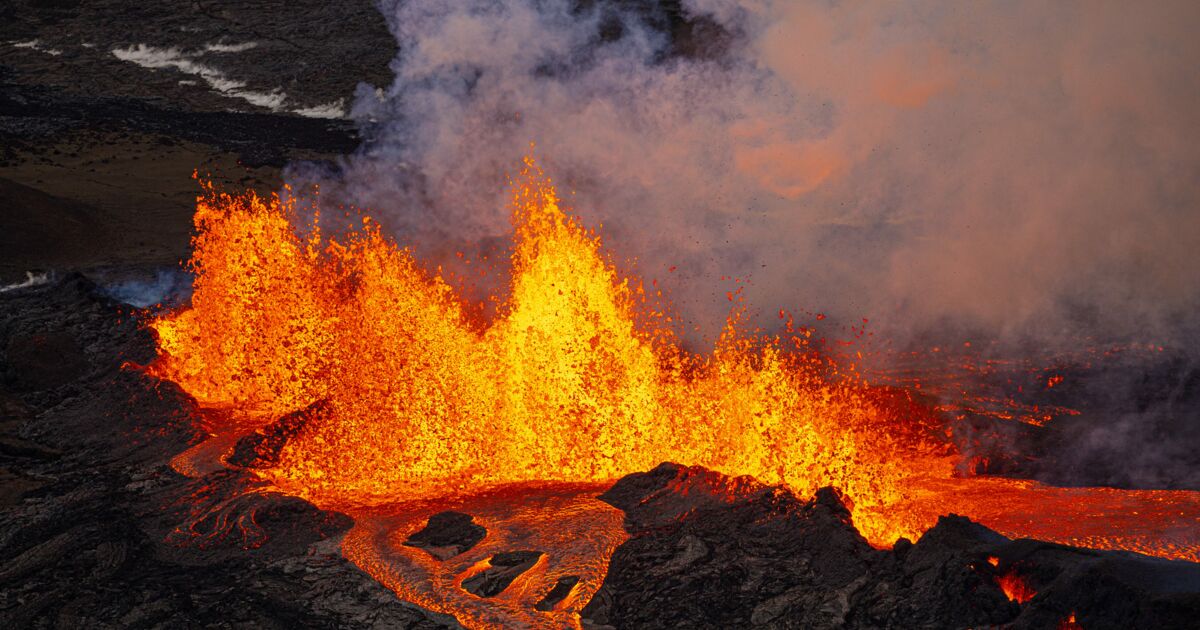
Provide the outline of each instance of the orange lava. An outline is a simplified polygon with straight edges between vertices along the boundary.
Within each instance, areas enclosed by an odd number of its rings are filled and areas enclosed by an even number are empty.
[[[554,188],[529,159],[513,190],[514,244],[510,292],[496,319],[480,330],[443,278],[423,271],[409,251],[396,246],[368,219],[355,231],[330,239],[314,224],[301,236],[292,206],[273,200],[212,194],[198,203],[192,265],[197,274],[191,308],[154,320],[161,356],[152,371],[181,385],[204,404],[232,406],[271,418],[326,398],[332,411],[288,444],[271,478],[279,487],[323,505],[369,504],[469,492],[497,484],[534,481],[603,482],[671,460],[785,485],[804,495],[831,483],[853,500],[856,524],[870,540],[887,545],[903,534],[913,538],[931,524],[894,508],[907,502],[912,476],[951,477],[955,456],[939,437],[936,416],[901,390],[867,387],[851,371],[810,350],[805,335],[764,338],[737,329],[737,311],[710,355],[687,354],[674,341],[662,315],[647,306],[640,286],[621,276],[601,252],[599,239],[562,211]]]
[[[1126,490],[1102,487],[1064,488],[1049,486],[1033,481],[994,477],[916,480],[913,492],[913,503],[905,508],[913,511],[915,520],[936,519],[937,514],[954,513],[967,516],[1011,538],[1032,538],[1075,546],[1109,550],[1125,550],[1166,558],[1200,562],[1200,492],[1179,490]]]
[[[565,627],[578,626],[578,612],[588,603],[603,581],[612,552],[627,538],[620,511],[593,498],[608,486],[604,484],[515,484],[469,496],[409,502],[355,511],[355,525],[342,544],[346,557],[405,599],[428,609],[451,614],[467,627],[514,627],[518,626]],[[488,536],[475,547],[445,561],[436,560],[424,550],[402,545],[411,534],[423,528],[429,516],[448,509],[472,514],[474,521],[488,529]],[[541,559],[497,596],[485,599],[472,595],[459,586],[493,554],[517,549],[545,551]],[[551,590],[559,578],[568,576],[582,578],[565,600],[550,611],[535,611],[535,604]]]
[[[770,337],[741,329],[736,308],[711,354],[686,353],[672,335],[668,316],[649,306],[641,284],[622,276],[602,252],[599,238],[562,210],[556,190],[529,158],[513,186],[512,283],[494,318],[483,323],[442,277],[428,271],[365,216],[357,229],[331,237],[320,229],[319,218],[304,226],[288,202],[208,192],[198,203],[192,265],[196,278],[191,306],[152,320],[160,351],[151,373],[178,383],[204,405],[226,409],[230,424],[254,426],[322,399],[328,409],[285,446],[278,466],[263,474],[279,489],[354,515],[359,523],[345,541],[346,554],[403,596],[483,626],[499,622],[453,587],[469,567],[502,542],[489,540],[449,569],[430,565],[419,552],[396,544],[432,512],[424,502],[467,500],[460,497],[508,497],[514,504],[479,498],[474,514],[495,524],[498,532],[545,531],[500,489],[539,483],[598,484],[670,460],[786,486],[803,497],[828,484],[843,490],[859,531],[875,545],[890,546],[900,535],[915,539],[945,513],[963,514],[1005,533],[1092,547],[1128,549],[1165,557],[1200,560],[1200,493],[1051,488],[1032,482],[993,478],[954,478],[956,459],[938,414],[901,388],[869,386],[851,366],[814,351],[805,331]],[[600,584],[611,548],[619,543],[610,507],[567,494],[555,499],[558,513],[580,515],[577,526],[596,527],[595,549],[535,566],[536,579],[493,602],[523,601],[575,562],[588,574],[561,613],[567,620]],[[561,546],[589,533],[565,530]]]
[[[1010,601],[1016,602],[1022,604],[1026,603],[1036,595],[1036,591],[1028,585],[1024,578],[1011,569],[1009,572],[997,576],[997,583]]]

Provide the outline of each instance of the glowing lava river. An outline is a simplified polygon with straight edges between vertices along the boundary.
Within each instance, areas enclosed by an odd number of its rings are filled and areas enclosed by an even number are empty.
[[[601,251],[599,238],[562,211],[553,186],[529,160],[513,186],[512,280],[495,316],[484,322],[440,275],[428,272],[366,217],[355,231],[326,236],[317,219],[304,226],[290,203],[211,193],[198,202],[192,268],[196,277],[190,306],[152,319],[160,353],[150,373],[179,384],[211,412],[213,438],[176,458],[175,468],[188,474],[222,465],[240,436],[285,431],[286,437],[255,472],[268,487],[350,515],[356,524],[342,542],[344,554],[403,599],[451,615],[468,626],[570,626],[604,579],[610,555],[626,538],[620,511],[593,498],[619,477],[673,461],[780,485],[804,497],[827,485],[841,489],[858,531],[876,547],[890,547],[900,536],[915,540],[944,514],[959,513],[1007,535],[1200,562],[1200,496],[1198,492],[1049,487],[1035,482],[995,477],[959,477],[943,417],[903,388],[872,386],[853,368],[811,347],[806,330],[768,336],[740,330],[736,310],[711,354],[687,353],[671,333],[671,317],[650,307],[643,285],[623,277]],[[450,510],[470,514],[488,534],[474,547],[437,562],[433,552],[404,544],[435,514]],[[541,551],[524,559],[533,564],[493,597],[478,597],[462,587],[505,552]],[[554,602],[545,598],[557,585],[567,590]]]

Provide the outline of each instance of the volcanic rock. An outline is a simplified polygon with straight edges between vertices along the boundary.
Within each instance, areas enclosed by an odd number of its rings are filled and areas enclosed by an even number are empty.
[[[487,531],[483,526],[473,523],[472,515],[451,511],[444,511],[429,517],[426,527],[410,536],[403,544],[407,546],[423,549],[438,560],[445,560],[458,555],[472,548],[486,537]]]
[[[65,384],[81,376],[87,367],[86,359],[78,345],[70,335],[62,331],[47,331],[29,335],[19,336],[10,339],[5,355],[14,382],[23,389],[42,390]]]
[[[315,0],[294,0],[284,3],[183,3],[166,0],[99,0],[79,1],[9,0],[0,9],[0,42],[34,41],[61,54],[48,54],[38,49],[12,47],[5,51],[4,64],[13,68],[21,79],[67,86],[78,95],[105,94],[159,101],[178,109],[197,111],[269,111],[279,109],[220,92],[205,81],[176,68],[148,68],[116,57],[114,50],[143,48],[146,54],[169,53],[189,58],[230,80],[245,83],[248,90],[266,94],[281,89],[285,95],[284,110],[318,107],[351,96],[360,81],[383,85],[393,79],[387,65],[395,57],[396,43],[377,7],[362,0],[332,3]]]
[[[329,403],[325,400],[319,400],[302,409],[283,416],[265,427],[240,439],[226,460],[229,464],[246,468],[269,468],[278,464],[282,450],[291,439],[300,434],[312,420],[319,417],[329,409]]]
[[[588,623],[617,627],[766,628],[961,628],[1001,625],[1014,628],[1052,628],[1072,614],[1085,628],[1187,628],[1200,614],[1200,565],[1121,552],[1104,552],[1026,540],[1012,541],[959,515],[944,517],[915,544],[898,544],[894,551],[873,549],[856,531],[836,491],[824,488],[810,501],[801,501],[789,492],[695,468],[668,464],[623,479],[600,498],[625,511],[629,539],[614,552],[604,584],[580,614]],[[1015,571],[1037,594],[1024,605],[1009,601],[998,584],[999,576]]]
[[[490,567],[462,581],[463,589],[482,598],[492,597],[502,592],[520,575],[532,567],[543,554],[539,551],[516,551],[494,554],[489,561]]]
[[[630,539],[614,552],[605,582],[581,615],[597,623],[619,627],[751,627],[787,622],[800,627],[830,627],[845,623],[849,610],[847,595],[860,588],[877,554],[849,523],[849,513],[830,491],[820,492],[818,501],[801,502],[788,492],[743,478],[731,479],[702,468],[663,464],[647,474],[627,476],[599,498],[625,511]]]
[[[557,580],[553,588],[540,600],[535,604],[535,608],[540,611],[549,611],[569,596],[579,580],[578,576],[571,575],[562,577]]]
[[[23,445],[21,449],[0,449],[0,477],[7,487],[0,495],[0,628],[117,627],[364,627],[429,628],[458,627],[454,620],[404,602],[341,556],[337,536],[351,525],[347,516],[321,510],[302,500],[267,491],[241,471],[223,471],[192,480],[171,470],[167,461],[200,439],[194,401],[172,384],[161,382],[124,363],[145,363],[154,357],[153,341],[147,331],[81,277],[68,277],[45,285],[0,293],[0,407],[8,416],[0,420],[4,442]],[[79,355],[63,357],[85,367],[72,379],[65,373],[39,383],[39,389],[17,388],[24,359],[18,340],[50,329],[73,339]]]

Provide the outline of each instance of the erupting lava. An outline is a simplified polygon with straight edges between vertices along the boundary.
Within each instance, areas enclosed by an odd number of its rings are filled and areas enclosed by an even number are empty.
[[[360,551],[373,537],[387,548],[390,529],[416,530],[431,509],[384,509],[455,497],[487,496],[491,489],[534,482],[601,483],[670,460],[785,486],[804,496],[828,484],[842,489],[858,529],[875,545],[890,546],[900,535],[915,539],[943,514],[957,511],[1012,536],[1029,536],[1102,548],[1127,548],[1169,557],[1200,559],[1195,536],[1178,523],[1200,513],[1196,493],[1049,488],[1032,482],[994,478],[955,478],[956,455],[937,413],[901,389],[875,387],[809,346],[804,332],[768,337],[739,330],[736,310],[711,355],[687,353],[670,333],[669,319],[649,306],[639,285],[623,278],[601,252],[599,238],[562,211],[556,191],[529,157],[513,188],[514,242],[510,291],[494,320],[480,324],[444,278],[423,269],[408,250],[394,245],[368,217],[346,234],[326,236],[317,220],[300,231],[294,205],[278,200],[210,193],[198,203],[192,264],[196,277],[191,307],[153,319],[161,353],[152,373],[178,383],[205,405],[233,410],[225,414],[240,427],[259,425],[322,400],[321,411],[299,429],[264,475],[277,487],[322,506],[350,510],[365,525],[347,538],[347,554],[378,577],[389,573],[383,556]],[[390,587],[432,607],[462,612],[463,606],[381,577]],[[443,581],[410,555],[404,574],[432,583]],[[1113,515],[1140,511],[1144,524],[1126,535]],[[609,553],[620,523],[600,509]],[[587,569],[594,580],[608,560],[592,558],[602,566]],[[554,561],[537,569],[556,576]]]
[[[513,213],[516,236],[510,297],[495,322],[478,333],[447,283],[423,272],[408,250],[396,248],[368,218],[359,231],[326,240],[315,224],[306,238],[294,231],[294,208],[275,200],[213,195],[199,204],[193,264],[197,277],[191,309],[154,321],[162,354],[155,373],[179,383],[205,404],[234,406],[271,418],[325,399],[328,411],[288,444],[271,476],[276,485],[321,504],[376,503],[457,493],[511,481],[606,481],[671,460],[785,485],[805,495],[824,485],[836,485],[853,501],[856,525],[872,540],[888,544],[901,535],[914,536],[929,525],[892,509],[906,500],[909,477],[951,477],[953,454],[932,435],[938,426],[931,414],[900,391],[870,388],[808,348],[805,337],[763,339],[742,335],[731,321],[712,356],[693,356],[681,350],[632,286],[601,256],[599,239],[562,212],[555,190],[529,159],[514,190]]]

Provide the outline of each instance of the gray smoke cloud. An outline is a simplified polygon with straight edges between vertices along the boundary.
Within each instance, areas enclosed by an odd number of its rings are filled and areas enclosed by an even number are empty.
[[[667,287],[678,310],[712,333],[728,311],[726,276],[752,280],[744,295],[769,318],[779,308],[819,310],[852,322],[868,316],[876,329],[894,337],[949,327],[1048,343],[1064,338],[1145,338],[1182,344],[1200,298],[1195,252],[1200,251],[1200,72],[1200,40],[1191,31],[1200,14],[1195,2],[850,2],[783,0],[684,0],[681,4],[552,0],[385,1],[380,6],[400,44],[392,86],[360,86],[352,111],[372,140],[324,185],[334,199],[368,208],[404,241],[438,261],[450,250],[485,251],[508,238],[504,185],[534,141],[540,161],[587,224],[600,226],[609,250]]]

